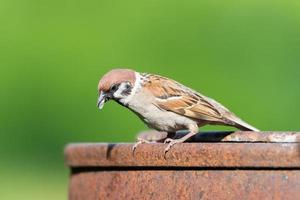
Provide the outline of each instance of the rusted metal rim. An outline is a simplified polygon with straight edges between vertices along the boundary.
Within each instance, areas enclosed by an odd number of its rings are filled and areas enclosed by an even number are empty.
[[[218,143],[215,136],[215,142],[208,142],[207,138],[205,142],[176,144],[164,157],[163,151],[166,146],[165,144],[144,144],[139,146],[133,156],[132,151],[132,144],[113,144],[95,143],[71,144],[66,147],[65,152],[65,156],[66,164],[71,167],[163,167],[196,167],[241,168],[295,168],[300,169],[300,152],[299,133],[261,132],[237,132],[230,134],[227,132],[215,132],[214,135],[226,135]]]

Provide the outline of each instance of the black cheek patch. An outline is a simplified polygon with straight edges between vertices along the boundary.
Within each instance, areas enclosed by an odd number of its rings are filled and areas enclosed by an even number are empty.
[[[128,84],[124,90],[123,90],[121,94],[124,96],[127,96],[131,94],[132,88],[132,86],[131,88]]]

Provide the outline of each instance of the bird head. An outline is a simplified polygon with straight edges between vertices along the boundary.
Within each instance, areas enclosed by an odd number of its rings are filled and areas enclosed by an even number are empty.
[[[98,86],[98,90],[99,94],[97,105],[99,109],[102,109],[105,103],[106,102],[112,99],[118,101],[116,102],[121,102],[125,99],[130,95],[135,83],[136,78],[135,71],[128,69],[113,69],[104,75],[99,82]]]

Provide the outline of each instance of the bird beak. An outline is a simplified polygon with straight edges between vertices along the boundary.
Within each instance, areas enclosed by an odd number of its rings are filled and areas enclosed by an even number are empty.
[[[97,103],[97,107],[100,109],[102,109],[105,103],[108,99],[107,95],[102,90],[101,92],[98,99]]]

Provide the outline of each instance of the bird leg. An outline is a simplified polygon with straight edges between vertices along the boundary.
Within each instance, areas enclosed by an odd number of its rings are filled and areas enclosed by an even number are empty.
[[[193,125],[189,127],[189,133],[181,138],[177,139],[175,139],[167,138],[164,142],[165,144],[168,143],[168,146],[165,148],[164,153],[165,156],[168,151],[169,151],[172,146],[178,143],[182,143],[186,141],[188,139],[196,134],[197,134],[198,130],[198,126]]]

